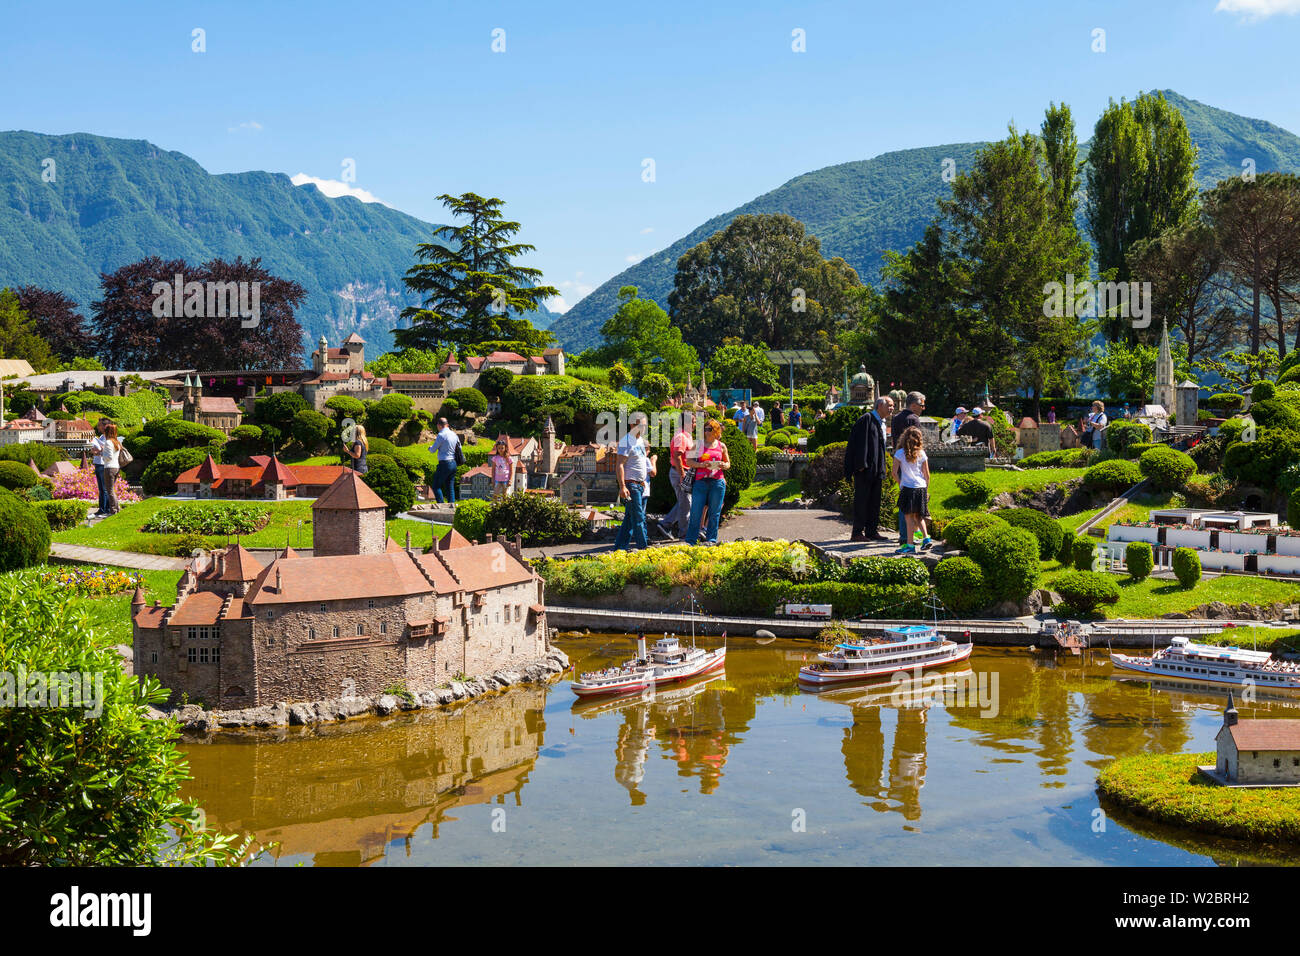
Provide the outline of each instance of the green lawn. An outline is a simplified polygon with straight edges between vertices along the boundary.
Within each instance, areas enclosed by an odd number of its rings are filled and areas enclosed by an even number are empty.
[[[118,550],[151,553],[171,553],[169,549],[182,536],[147,533],[138,530],[158,511],[177,506],[182,502],[161,498],[151,498],[137,504],[124,506],[122,511],[92,527],[80,527],[52,534],[53,541]],[[311,501],[286,501],[282,502],[260,502],[271,507],[271,516],[266,526],[252,534],[241,536],[240,541],[245,547],[283,547],[287,542],[294,547],[310,548],[312,541]],[[448,531],[447,526],[433,525],[423,520],[400,519],[387,522],[389,535],[401,544],[405,544],[405,533],[410,530],[414,547],[429,547],[435,536],[440,537]],[[216,508],[226,503],[218,500],[187,503]],[[211,547],[226,543],[224,536],[205,539]]]
[[[1114,576],[1121,595],[1118,604],[1103,607],[1107,618],[1155,618],[1170,612],[1185,612],[1194,607],[1216,601],[1232,604],[1270,604],[1274,602],[1292,603],[1300,599],[1300,585],[1286,582],[1241,575],[1221,575],[1212,579],[1202,578],[1192,589],[1184,589],[1172,578],[1150,578],[1138,583],[1123,573]],[[1043,563],[1044,575],[1039,587],[1051,589],[1054,581],[1070,570],[1053,561]]]
[[[100,597],[78,596],[72,599],[72,606],[86,610],[97,633],[105,639],[106,643],[132,645],[132,634],[130,611],[133,589],[119,593]],[[147,601],[151,603],[156,599],[167,605],[175,603],[176,586],[182,572],[176,571],[143,571],[131,573],[140,575],[144,587]],[[9,572],[8,576],[22,577],[36,574],[42,569],[35,568],[16,572]]]
[[[1118,520],[1139,521],[1147,520],[1152,510],[1184,506],[1182,498],[1171,491],[1157,494],[1142,494],[1099,523],[1097,527],[1103,531]],[[1098,508],[1059,519],[1063,527],[1075,531],[1087,520],[1102,510]]]
[[[1046,468],[1017,471],[1001,469],[991,469],[969,476],[980,478],[991,488],[994,496],[1003,492],[1037,491],[1051,484],[1057,484],[1081,477],[1086,468]],[[967,474],[952,472],[931,472],[930,510],[933,515],[946,519],[971,510],[963,496],[957,490],[957,480]]]
[[[800,480],[796,479],[788,479],[784,481],[755,481],[739,495],[737,508],[755,508],[769,502],[783,502],[798,501],[802,496]]]

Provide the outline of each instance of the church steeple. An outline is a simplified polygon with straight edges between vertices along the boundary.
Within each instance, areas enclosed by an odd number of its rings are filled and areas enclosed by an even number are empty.
[[[1167,320],[1162,319],[1162,333],[1159,345],[1156,373],[1156,381],[1152,404],[1162,406],[1168,414],[1174,414],[1176,397],[1174,376],[1175,372],[1167,324]]]

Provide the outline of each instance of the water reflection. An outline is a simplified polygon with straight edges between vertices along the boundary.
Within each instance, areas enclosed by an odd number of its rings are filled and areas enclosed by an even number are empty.
[[[1074,658],[1014,649],[979,649],[959,671],[930,673],[929,693],[910,698],[891,684],[802,693],[794,678],[810,646],[780,640],[767,646],[732,641],[725,672],[645,697],[575,704],[566,683],[519,689],[445,713],[408,715],[281,733],[279,739],[225,737],[186,746],[195,780],[189,786],[215,828],[281,844],[273,859],[329,865],[565,862],[1036,863],[1209,863],[1237,852],[1193,837],[1177,840],[1128,822],[1099,835],[1091,829],[1096,770],[1116,756],[1211,749],[1225,697],[1214,689],[1115,679],[1104,653]],[[602,636],[563,642],[580,671],[594,669],[630,657],[633,639]],[[1294,716],[1300,698],[1262,699],[1238,707],[1250,716]],[[791,808],[806,808],[821,837],[790,834]],[[488,815],[509,807],[509,835],[491,838]]]

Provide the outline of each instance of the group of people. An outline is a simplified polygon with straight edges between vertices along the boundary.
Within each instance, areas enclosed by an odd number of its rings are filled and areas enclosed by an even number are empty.
[[[681,540],[692,545],[700,543],[702,532],[704,545],[716,545],[726,485],[726,472],[732,467],[729,451],[722,439],[723,423],[711,418],[705,422],[702,442],[697,443],[693,435],[695,412],[681,412],[669,449],[669,481],[676,498],[675,504],[658,525],[664,536],[675,537],[669,527],[676,524]],[[649,546],[646,512],[651,480],[658,472],[658,454],[650,454],[645,435],[648,420],[644,413],[637,412],[629,416],[627,433],[617,446],[616,473],[620,498],[625,504],[624,517],[613,546],[618,550],[643,549]]]
[[[96,477],[98,497],[97,510],[93,513],[93,517],[106,517],[119,513],[120,507],[116,494],[116,482],[123,464],[129,463],[130,458],[118,435],[118,426],[106,417],[100,417],[95,427],[96,434],[89,445],[93,451],[93,465]]]

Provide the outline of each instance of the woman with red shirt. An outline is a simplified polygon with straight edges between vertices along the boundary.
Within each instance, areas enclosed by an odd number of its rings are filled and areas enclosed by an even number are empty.
[[[721,440],[723,426],[718,420],[712,419],[706,424],[704,440],[698,451],[692,451],[688,459],[696,463],[691,499],[691,511],[690,520],[684,540],[689,544],[697,544],[703,512],[708,509],[708,521],[705,537],[705,544],[716,545],[721,512],[726,489],[725,473],[731,465],[728,448]]]

